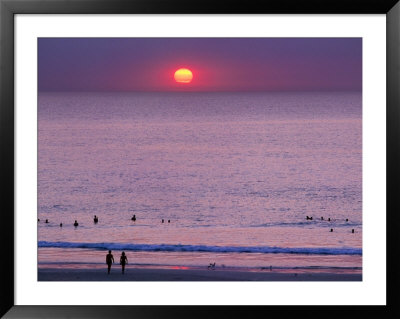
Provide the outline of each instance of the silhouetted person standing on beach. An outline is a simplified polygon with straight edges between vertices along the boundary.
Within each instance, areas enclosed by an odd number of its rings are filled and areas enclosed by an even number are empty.
[[[108,254],[106,256],[106,262],[108,266],[108,274],[110,274],[110,272],[111,266],[114,261],[113,255],[111,254],[111,250],[109,250]]]
[[[128,262],[128,260],[124,252],[122,252],[122,254],[120,258],[120,263],[122,267],[122,274],[124,274],[125,264],[129,263]]]

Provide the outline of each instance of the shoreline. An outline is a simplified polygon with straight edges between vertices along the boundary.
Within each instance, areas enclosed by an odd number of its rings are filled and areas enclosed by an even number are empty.
[[[362,273],[317,272],[309,271],[293,272],[269,271],[240,271],[220,269],[211,270],[201,269],[167,269],[145,268],[131,268],[125,269],[125,274],[121,274],[121,267],[113,267],[109,276],[106,268],[100,269],[79,269],[57,268],[38,268],[38,281],[162,281],[260,281],[362,281]]]

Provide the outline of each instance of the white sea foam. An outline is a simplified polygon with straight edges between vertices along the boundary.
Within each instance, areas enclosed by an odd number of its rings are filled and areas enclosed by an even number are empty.
[[[168,252],[201,252],[224,253],[254,253],[275,254],[279,253],[292,254],[306,254],[329,255],[362,255],[362,249],[348,247],[336,248],[315,248],[299,247],[295,248],[281,247],[256,246],[252,247],[222,246],[189,245],[167,245],[163,244],[159,245],[132,244],[116,243],[87,243],[65,242],[55,242],[39,241],[38,246],[45,248],[83,248],[109,250],[145,251]]]

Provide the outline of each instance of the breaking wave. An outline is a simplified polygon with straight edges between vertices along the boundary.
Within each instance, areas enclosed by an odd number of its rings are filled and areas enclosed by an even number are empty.
[[[342,247],[337,248],[313,247],[283,247],[261,246],[252,246],[248,247],[238,246],[217,246],[195,245],[178,245],[160,244],[156,245],[142,244],[118,243],[90,243],[68,242],[58,242],[38,241],[38,247],[57,248],[73,248],[88,249],[111,250],[139,251],[152,252],[193,252],[238,253],[253,253],[276,254],[282,253],[287,254],[302,254],[325,255],[362,255],[362,248]]]

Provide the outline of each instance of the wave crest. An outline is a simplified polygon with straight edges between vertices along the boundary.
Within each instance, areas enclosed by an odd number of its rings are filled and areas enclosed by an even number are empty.
[[[238,246],[217,246],[195,245],[177,245],[161,244],[157,245],[121,243],[89,243],[67,242],[58,242],[38,241],[38,247],[57,248],[74,248],[89,249],[112,250],[140,251],[153,252],[157,251],[164,252],[204,252],[227,253],[258,253],[273,254],[277,253],[294,254],[305,254],[328,255],[362,255],[362,249],[349,247],[334,248],[316,247],[312,248],[306,247],[283,247],[261,246],[252,246],[248,247]]]

